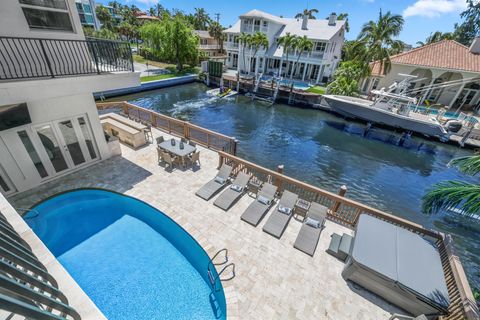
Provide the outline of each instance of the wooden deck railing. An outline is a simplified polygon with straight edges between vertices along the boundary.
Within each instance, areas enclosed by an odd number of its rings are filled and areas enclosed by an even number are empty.
[[[97,103],[97,109],[101,110],[108,109],[112,109],[121,110],[122,113],[129,117],[148,123],[157,128],[174,135],[186,138],[208,148],[218,151],[222,151],[234,155],[236,154],[237,144],[237,139],[209,130],[182,120],[176,119],[142,107],[123,101],[121,102],[115,102]]]
[[[334,193],[319,188],[287,176],[281,173],[260,166],[225,152],[219,152],[219,167],[224,163],[233,166],[233,176],[241,171],[249,173],[260,181],[273,183],[277,186],[279,191],[288,190],[297,194],[302,199],[319,203],[329,208],[328,213],[328,219],[354,229],[361,214],[368,214],[421,235],[437,242],[451,302],[448,315],[441,318],[445,320],[478,319],[480,315],[464,271],[458,256],[454,253],[452,240],[450,236],[426,228],[421,225],[368,206]]]

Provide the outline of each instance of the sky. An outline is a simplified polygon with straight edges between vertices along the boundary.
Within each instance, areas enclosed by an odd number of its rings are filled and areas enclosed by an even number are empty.
[[[194,13],[194,8],[203,7],[212,18],[215,13],[220,13],[220,23],[227,27],[235,23],[239,15],[254,9],[261,10],[276,15],[287,17],[292,17],[306,7],[319,9],[318,18],[326,18],[331,12],[342,13],[348,13],[349,17],[350,31],[347,35],[347,39],[351,40],[356,38],[363,24],[370,20],[376,20],[380,9],[384,12],[389,11],[403,16],[405,20],[404,27],[399,39],[414,46],[417,41],[424,41],[432,32],[439,31],[446,32],[453,31],[454,22],[461,22],[460,14],[466,7],[466,0],[346,0],[342,1],[324,0],[224,0],[129,0],[118,0],[119,2],[130,5],[134,4],[145,10],[159,2],[168,9],[176,8],[188,13]],[[107,4],[110,0],[96,0],[95,2]]]

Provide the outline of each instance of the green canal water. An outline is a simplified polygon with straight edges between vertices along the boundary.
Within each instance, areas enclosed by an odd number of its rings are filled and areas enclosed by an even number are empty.
[[[347,196],[376,208],[419,223],[427,227],[452,234],[459,254],[472,286],[480,287],[480,220],[476,222],[446,213],[428,216],[421,213],[421,197],[432,184],[445,180],[463,180],[479,183],[479,179],[463,175],[453,168],[448,168],[447,163],[453,158],[468,155],[472,152],[455,146],[414,137],[399,145],[400,133],[375,128],[365,133],[365,124],[345,120],[330,113],[317,110],[299,108],[278,104],[271,107],[243,96],[221,99],[206,95],[207,87],[199,83],[185,85],[150,91],[116,98],[111,100],[126,100],[137,105],[196,124],[238,139],[238,156],[273,170],[280,164],[285,165],[285,174],[336,193],[343,183],[348,187]]]

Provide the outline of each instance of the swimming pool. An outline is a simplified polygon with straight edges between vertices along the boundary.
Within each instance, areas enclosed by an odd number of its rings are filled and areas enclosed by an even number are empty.
[[[34,231],[108,319],[226,319],[226,303],[221,283],[217,283],[217,291],[213,293],[207,276],[208,255],[188,233],[163,213],[143,202],[134,198],[103,190],[91,189],[83,189],[60,194],[40,203],[34,207],[35,212],[31,212],[24,218]]]

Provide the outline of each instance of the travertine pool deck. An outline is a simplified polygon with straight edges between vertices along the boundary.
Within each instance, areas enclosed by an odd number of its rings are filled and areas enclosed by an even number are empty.
[[[374,295],[343,279],[341,273],[344,264],[325,252],[332,233],[353,233],[349,229],[328,220],[313,258],[294,248],[293,244],[301,225],[300,221],[292,219],[281,239],[276,239],[261,230],[269,215],[269,213],[256,228],[240,220],[241,214],[255,198],[245,195],[227,213],[213,205],[214,198],[208,202],[195,196],[195,192],[205,183],[214,177],[217,171],[218,159],[217,153],[201,147],[201,166],[195,170],[174,170],[170,172],[157,164],[157,156],[154,144],[135,151],[122,145],[123,155],[112,158],[47,183],[34,189],[8,198],[14,207],[27,208],[50,196],[66,190],[92,187],[109,189],[138,198],[157,208],[172,218],[189,232],[212,257],[218,249],[228,248],[230,261],[236,264],[236,276],[233,280],[223,283],[227,299],[229,319],[388,319],[391,314],[400,310]],[[159,135],[159,131],[154,131],[155,136]]]

